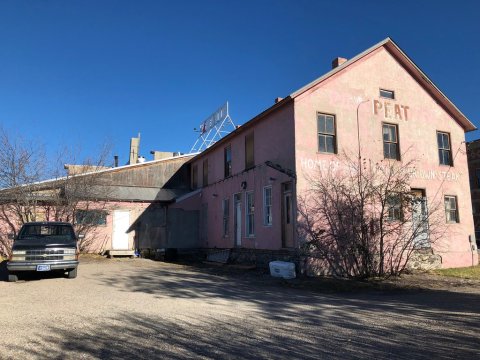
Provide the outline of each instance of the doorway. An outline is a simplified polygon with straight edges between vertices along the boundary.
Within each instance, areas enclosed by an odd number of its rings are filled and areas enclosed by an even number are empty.
[[[428,212],[427,201],[424,189],[412,189],[412,224],[414,233],[413,244],[415,248],[430,248],[429,235],[429,231]]]
[[[130,224],[130,212],[125,210],[115,210],[113,217],[113,225],[112,248],[114,250],[129,250],[129,237],[127,232],[129,228]]]
[[[292,188],[292,182],[287,182],[282,184],[282,247],[286,248],[294,246],[293,225],[293,221]]]

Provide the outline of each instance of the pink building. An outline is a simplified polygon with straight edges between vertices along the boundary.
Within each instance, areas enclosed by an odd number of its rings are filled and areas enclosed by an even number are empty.
[[[308,187],[307,177],[317,171],[335,166],[341,153],[356,154],[360,145],[362,156],[376,162],[388,157],[404,161],[400,156],[408,149],[408,154],[418,160],[411,182],[411,189],[430,202],[440,198],[445,214],[445,231],[440,244],[432,244],[431,252],[438,260],[438,266],[445,267],[469,266],[478,263],[475,241],[464,133],[477,129],[390,38],[388,38],[349,60],[338,58],[333,61],[331,71],[282,99],[278,98],[273,105],[189,161],[192,192],[176,199],[167,209],[199,214],[199,237],[194,245],[199,248],[232,249],[233,257],[246,257],[288,259],[302,241],[296,230],[298,218],[297,203],[300,195],[304,194]]]

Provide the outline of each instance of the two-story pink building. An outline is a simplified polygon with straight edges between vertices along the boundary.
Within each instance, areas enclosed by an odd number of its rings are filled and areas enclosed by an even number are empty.
[[[408,155],[418,160],[410,182],[412,190],[430,201],[440,198],[445,214],[445,230],[441,244],[432,244],[432,251],[439,259],[441,267],[469,266],[478,262],[477,252],[472,245],[475,241],[464,133],[477,129],[391,39],[388,38],[349,60],[338,58],[333,61],[331,71],[282,99],[278,98],[273,105],[189,161],[192,192],[177,199],[169,208],[199,213],[199,236],[196,246],[200,248],[232,249],[233,256],[254,256],[257,260],[264,255],[268,258],[287,258],[302,241],[296,230],[298,218],[297,205],[298,199],[308,188],[307,176],[336,164],[341,153],[356,154],[360,146],[362,157],[377,161],[387,158],[405,161],[400,155],[408,149]]]

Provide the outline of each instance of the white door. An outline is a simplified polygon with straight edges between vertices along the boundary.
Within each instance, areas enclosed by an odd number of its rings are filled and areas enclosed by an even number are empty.
[[[129,250],[128,234],[127,232],[129,228],[130,224],[130,211],[115,210],[113,220],[113,227],[112,250]]]

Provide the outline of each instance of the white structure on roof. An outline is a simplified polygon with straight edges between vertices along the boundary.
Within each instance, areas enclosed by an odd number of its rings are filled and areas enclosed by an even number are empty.
[[[229,110],[228,101],[227,101],[204,121],[200,126],[200,129],[194,129],[200,133],[200,134],[191,149],[190,153],[200,152],[208,148],[227,134],[236,129],[235,125],[229,114]]]

